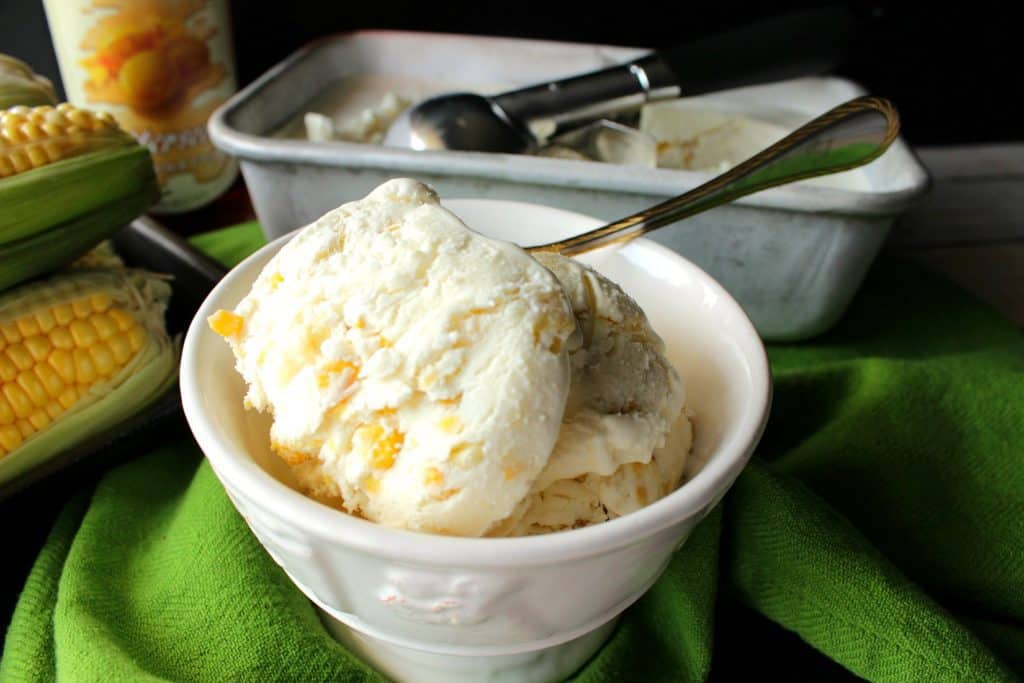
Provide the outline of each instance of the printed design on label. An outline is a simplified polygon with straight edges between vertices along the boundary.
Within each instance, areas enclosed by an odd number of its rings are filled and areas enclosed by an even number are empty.
[[[80,45],[86,57],[78,61],[87,74],[83,87],[87,101],[126,107],[117,114],[120,124],[150,147],[161,183],[175,173],[190,172],[198,183],[216,179],[228,162],[227,156],[214,149],[205,132],[205,124],[213,110],[226,99],[226,94],[209,97],[207,92],[224,84],[229,75],[225,65],[218,62],[211,48],[211,41],[218,31],[202,13],[208,0],[94,0],[81,11],[92,22]]]

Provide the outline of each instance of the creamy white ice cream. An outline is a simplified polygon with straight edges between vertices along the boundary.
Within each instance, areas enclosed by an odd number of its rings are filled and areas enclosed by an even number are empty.
[[[209,324],[227,339],[235,353],[237,369],[248,384],[247,406],[272,413],[271,448],[291,466],[301,488],[313,497],[382,524],[421,531],[469,536],[547,533],[600,522],[632,512],[670,493],[679,485],[693,432],[683,408],[684,387],[642,310],[619,286],[579,262],[554,254],[529,255],[518,247],[475,234],[441,206],[432,190],[416,181],[403,179],[386,182],[362,200],[343,205],[306,228],[277,253],[233,312],[219,311]]]

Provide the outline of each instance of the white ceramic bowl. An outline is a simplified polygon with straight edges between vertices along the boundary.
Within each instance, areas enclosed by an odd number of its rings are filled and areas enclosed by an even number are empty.
[[[679,255],[648,240],[636,240],[619,249],[589,254],[582,258],[622,286],[644,308],[686,383],[688,407],[695,412],[695,441],[685,484],[667,497],[623,518],[581,529],[534,537],[487,539],[446,537],[391,529],[340,512],[305,497],[292,487],[289,470],[269,450],[267,417],[243,410],[244,383],[234,370],[229,345],[209,330],[205,319],[217,309],[235,307],[269,258],[289,239],[287,235],[266,246],[231,271],[214,290],[197,313],[185,339],[180,378],[185,413],[195,437],[238,510],[269,553],[322,612],[331,631],[381,671],[399,680],[557,680],[577,669],[610,634],[617,616],[650,587],[697,523],[721,499],[748,460],[762,432],[770,405],[770,374],[762,342],[742,309],[712,278]],[[543,206],[496,200],[453,200],[444,203],[478,232],[528,245],[570,236],[600,223],[591,217]]]

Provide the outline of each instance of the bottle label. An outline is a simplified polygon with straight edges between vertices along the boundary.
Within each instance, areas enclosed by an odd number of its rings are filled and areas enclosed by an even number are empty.
[[[45,0],[46,10],[68,99],[76,105],[111,112],[122,126],[151,150],[164,195],[156,209],[174,213],[199,206],[219,195],[235,179],[235,163],[211,144],[205,127],[211,113],[237,89],[233,65],[227,0]]]

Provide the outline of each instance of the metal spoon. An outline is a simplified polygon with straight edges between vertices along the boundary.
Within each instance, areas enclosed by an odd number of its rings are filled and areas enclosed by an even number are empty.
[[[647,102],[816,74],[836,66],[849,57],[852,50],[863,43],[869,23],[842,6],[804,10],[710,36],[675,48],[654,51],[629,63],[560,80],[544,83],[488,97],[467,92],[434,96],[404,111],[389,128],[383,145],[421,150],[454,150],[511,153],[530,153],[558,134],[600,118],[639,108]]]
[[[839,172],[861,166],[879,157],[897,137],[900,127],[898,114],[891,102],[883,98],[865,96],[847,102],[814,119],[749,159],[691,191],[652,207],[582,234],[560,241],[528,248],[532,252],[556,252],[566,255],[573,255],[633,239],[666,225],[759,191],[803,179]]]

